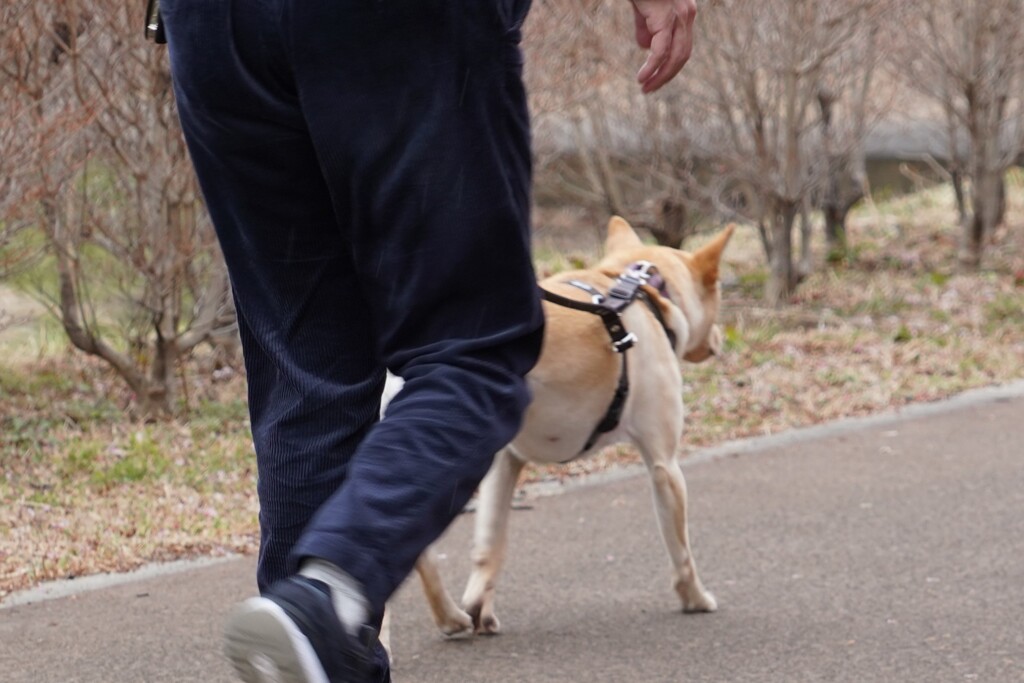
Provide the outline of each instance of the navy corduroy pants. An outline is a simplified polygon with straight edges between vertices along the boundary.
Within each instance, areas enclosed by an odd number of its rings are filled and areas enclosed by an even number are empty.
[[[457,515],[490,465],[494,453],[514,436],[530,398],[523,378],[539,355],[543,323],[530,256],[528,228],[530,171],[529,126],[518,41],[529,0],[162,0],[177,101],[187,143],[229,268],[248,376],[250,414],[258,465],[261,533],[258,579],[261,588],[297,570],[301,558],[315,556],[334,562],[361,583],[376,614],[413,567],[417,557]],[[376,419],[386,367],[407,380],[383,422]]]

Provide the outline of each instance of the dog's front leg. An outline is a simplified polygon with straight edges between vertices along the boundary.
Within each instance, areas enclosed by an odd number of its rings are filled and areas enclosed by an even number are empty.
[[[470,630],[473,626],[473,622],[469,615],[457,605],[446,589],[440,575],[437,564],[437,558],[433,546],[429,546],[421,555],[416,564],[416,570],[418,574],[435,622],[441,632],[448,637]]]
[[[507,447],[497,454],[491,468],[481,484],[478,495],[478,504],[475,523],[474,544],[472,553],[473,567],[463,598],[463,605],[472,618],[477,634],[496,634],[501,626],[494,612],[494,593],[495,581],[503,563],[507,544],[507,528],[513,494],[524,463]]]
[[[675,446],[652,450],[648,444],[640,443],[640,448],[651,477],[656,513],[665,544],[674,568],[673,587],[679,595],[685,612],[714,612],[717,608],[717,603],[713,595],[704,588],[698,574],[691,550],[688,531],[687,512],[687,490],[684,477],[675,454]]]
[[[378,638],[387,655],[390,662],[394,662],[391,646],[391,614],[392,608],[387,604],[384,610],[380,632]]]
[[[459,608],[444,586],[437,564],[437,558],[433,546],[429,546],[421,555],[417,561],[415,568],[419,577],[433,617],[440,631],[447,636],[452,636],[469,631],[473,626],[473,621],[466,612]],[[394,661],[391,646],[391,618],[392,608],[386,604],[382,620],[379,639],[388,656],[389,660]]]

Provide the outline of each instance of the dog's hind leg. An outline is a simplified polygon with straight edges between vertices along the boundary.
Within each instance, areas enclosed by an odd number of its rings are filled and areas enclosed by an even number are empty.
[[[689,541],[687,514],[687,490],[684,477],[675,454],[678,443],[672,438],[672,445],[638,442],[651,477],[657,519],[674,569],[673,587],[681,597],[684,612],[711,612],[717,610],[717,603],[713,595],[704,588],[697,572]],[[669,441],[669,438],[659,438],[655,441]]]
[[[432,545],[425,550],[416,562],[416,570],[418,574],[434,620],[440,631],[447,636],[453,636],[470,630],[473,626],[473,622],[469,615],[457,605],[446,589],[440,575],[437,564],[437,557]]]
[[[496,634],[501,626],[494,612],[494,592],[495,582],[504,560],[507,543],[507,528],[512,498],[519,475],[525,463],[513,453],[510,448],[505,448],[497,454],[491,468],[481,484],[479,491],[472,556],[473,568],[463,598],[463,605],[472,618],[477,634]]]

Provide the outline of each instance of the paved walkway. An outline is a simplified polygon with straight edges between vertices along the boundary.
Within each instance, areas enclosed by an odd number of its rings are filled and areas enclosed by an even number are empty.
[[[694,549],[704,582],[718,597],[721,608],[715,615],[686,616],[678,612],[644,477],[633,477],[534,500],[531,509],[513,513],[510,562],[499,586],[498,609],[506,633],[498,637],[446,641],[434,632],[416,584],[405,587],[397,598],[394,631],[397,683],[443,682],[750,681],[1024,681],[1024,391],[1017,396],[989,397],[904,419],[875,421],[732,449],[744,454],[707,459],[687,467]],[[0,609],[0,679],[6,683],[228,682],[233,679],[219,653],[221,621],[229,606],[252,592],[252,559],[244,558],[55,599]],[[461,518],[443,541],[445,575],[458,596],[467,572],[471,516]]]

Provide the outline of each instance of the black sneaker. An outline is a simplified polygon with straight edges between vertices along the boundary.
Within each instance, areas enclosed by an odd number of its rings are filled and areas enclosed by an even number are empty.
[[[294,576],[274,583],[262,597],[251,598],[238,606],[229,619],[225,631],[225,652],[241,679],[247,683],[371,683],[374,669],[374,644],[378,636],[372,628],[364,626],[357,639],[347,633],[340,622],[333,606],[329,587],[322,582],[302,576]]]

